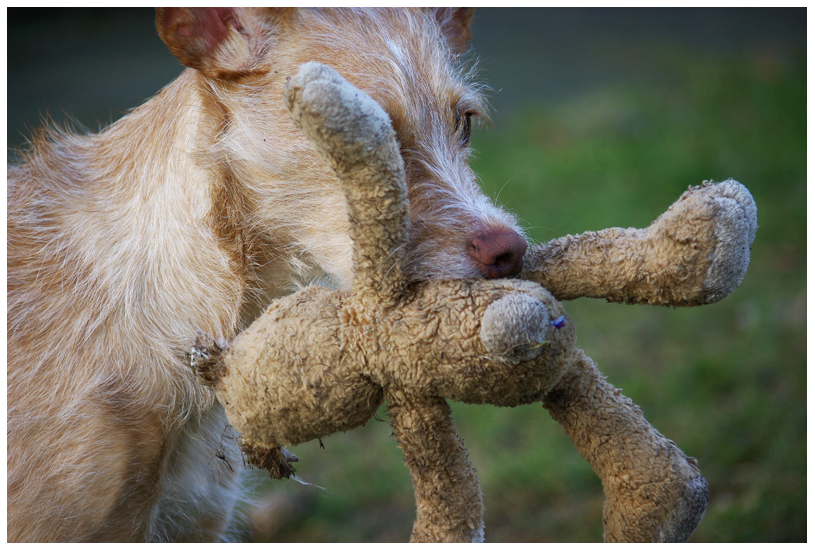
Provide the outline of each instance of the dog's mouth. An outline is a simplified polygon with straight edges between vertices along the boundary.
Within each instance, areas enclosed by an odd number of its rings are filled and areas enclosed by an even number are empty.
[[[512,229],[504,227],[499,227],[479,231],[473,234],[470,247],[468,251],[483,276],[489,279],[495,279],[509,277],[516,275],[521,271],[523,264],[523,257],[527,248],[527,242],[522,236]]]
[[[467,170],[462,169],[463,175],[421,179],[408,186],[410,206],[410,250],[408,254],[410,265],[406,272],[416,279],[504,278],[514,276],[520,273],[527,248],[527,239],[511,214],[492,203],[482,192]]]
[[[492,226],[476,231],[444,232],[432,233],[412,230],[412,238],[407,259],[406,273],[413,280],[481,278],[495,279],[515,276],[520,273],[527,247],[527,242],[524,236],[513,229],[505,226]]]

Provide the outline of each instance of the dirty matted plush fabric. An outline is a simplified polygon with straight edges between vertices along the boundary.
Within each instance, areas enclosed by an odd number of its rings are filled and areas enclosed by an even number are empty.
[[[703,518],[709,491],[696,463],[647,422],[638,407],[605,380],[592,360],[575,347],[575,328],[559,301],[587,295],[620,302],[694,306],[720,300],[738,286],[749,262],[749,247],[755,235],[755,205],[746,189],[735,181],[693,187],[647,230],[613,229],[565,237],[529,250],[520,279],[410,282],[401,273],[409,230],[403,165],[395,135],[384,110],[328,67],[308,62],[288,84],[287,102],[294,121],[338,174],[346,194],[354,244],[355,278],[353,292],[347,293],[312,286],[272,303],[261,317],[227,346],[201,334],[190,356],[203,383],[214,387],[240,437],[246,459],[278,478],[292,476],[294,457],[284,447],[357,427],[371,418],[386,400],[393,430],[412,476],[417,510],[411,541],[481,541],[484,537],[482,498],[478,478],[454,426],[447,400],[511,407],[539,401],[562,426],[603,482],[606,541],[685,541]]]

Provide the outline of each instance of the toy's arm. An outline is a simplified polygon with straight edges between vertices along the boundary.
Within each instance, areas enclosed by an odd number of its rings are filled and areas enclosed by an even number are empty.
[[[575,349],[575,359],[571,372],[564,376],[543,401],[544,406],[555,420],[562,425],[581,455],[586,458],[602,482],[606,498],[604,506],[604,539],[609,542],[678,542],[687,540],[703,518],[709,497],[708,485],[698,469],[696,460],[687,456],[646,421],[639,407],[606,381],[593,362],[580,349]]]
[[[693,306],[713,303],[727,296],[740,284],[749,263],[750,249],[757,229],[756,206],[748,190],[735,180],[719,183],[707,183],[689,190],[647,229],[615,228],[557,239],[530,249],[524,259],[524,269],[519,277],[540,283],[561,301],[581,297],[604,298],[612,302],[681,306]]]

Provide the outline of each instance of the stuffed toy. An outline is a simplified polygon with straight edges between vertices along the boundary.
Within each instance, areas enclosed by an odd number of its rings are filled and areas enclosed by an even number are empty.
[[[647,230],[614,229],[563,238],[529,250],[519,279],[408,282],[402,271],[409,232],[408,207],[403,162],[389,118],[376,102],[324,65],[307,62],[288,83],[285,99],[295,123],[338,174],[347,202],[354,249],[355,276],[351,293],[312,286],[273,302],[255,322],[230,343],[200,334],[186,359],[204,384],[213,387],[239,437],[246,462],[269,471],[273,478],[291,477],[296,457],[284,448],[364,424],[386,400],[392,428],[412,477],[417,511],[411,541],[466,542],[483,540],[482,500],[478,479],[462,441],[456,433],[447,400],[509,407],[541,401],[601,478],[605,492],[604,537],[607,541],[685,541],[701,521],[708,501],[708,487],[695,462],[648,424],[639,408],[605,380],[593,362],[575,344],[575,328],[558,301],[582,296],[601,297],[614,301],[668,305],[698,305],[720,300],[737,286],[746,271],[757,211],[748,191],[734,180],[692,188]]]

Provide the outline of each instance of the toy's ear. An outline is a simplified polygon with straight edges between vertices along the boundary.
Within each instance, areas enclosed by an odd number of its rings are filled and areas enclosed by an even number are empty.
[[[229,80],[249,74],[267,72],[268,68],[263,65],[266,44],[264,39],[270,28],[283,24],[291,16],[291,9],[277,8],[261,11],[236,8],[214,8],[157,8],[156,24],[159,35],[171,51],[185,66],[196,69],[212,78]]]
[[[439,23],[451,49],[456,54],[461,54],[467,49],[471,36],[470,24],[474,13],[474,8],[432,8],[432,12]]]

